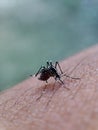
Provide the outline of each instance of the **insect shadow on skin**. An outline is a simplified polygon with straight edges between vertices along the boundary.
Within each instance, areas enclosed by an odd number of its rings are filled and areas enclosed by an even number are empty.
[[[47,61],[46,64],[46,66],[41,66],[38,71],[35,75],[36,78],[39,74],[39,76],[38,79],[42,81],[46,81],[46,83],[48,83],[48,79],[52,77],[55,79],[55,83],[56,81],[60,81],[59,82],[62,86],[68,90],[70,89],[66,87],[63,80],[60,79],[65,76],[66,77],[77,80],[80,80],[80,78],[77,78],[71,77],[68,75],[64,73],[63,72],[60,65],[58,61],[57,60],[53,66],[53,63],[50,61],[51,62]],[[48,85],[49,84],[45,85],[41,93],[41,95],[36,99],[38,100],[42,97],[45,92],[46,89]]]

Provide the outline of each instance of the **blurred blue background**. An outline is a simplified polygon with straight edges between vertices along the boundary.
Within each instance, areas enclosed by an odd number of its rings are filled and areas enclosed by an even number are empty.
[[[45,64],[47,60],[58,61],[77,52],[94,44],[98,43],[98,0],[41,0],[0,0],[0,90],[10,87],[27,78],[30,74],[34,74],[39,68],[41,64]]]

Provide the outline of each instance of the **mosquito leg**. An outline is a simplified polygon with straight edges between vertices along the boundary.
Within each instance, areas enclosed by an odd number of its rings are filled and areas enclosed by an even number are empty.
[[[60,79],[58,79],[65,89],[66,88],[67,90],[71,90],[70,89],[66,87],[63,81],[59,78]],[[56,78],[55,81],[57,80]]]
[[[47,69],[49,66],[49,62],[47,60]]]
[[[41,95],[35,100],[37,101],[43,96],[43,92],[41,92]]]
[[[38,101],[43,95],[43,93],[41,93],[41,95],[35,100]]]
[[[66,84],[63,84],[63,86],[65,89],[70,90],[69,88],[64,85]]]
[[[53,65],[51,60],[50,63],[51,68]]]
[[[41,66],[37,73],[34,75],[37,76],[38,75],[40,71],[43,67]]]
[[[49,105],[52,99],[55,94],[59,89],[60,87],[56,89],[57,90],[53,90],[53,92],[48,101],[46,107]],[[55,84],[54,83],[54,85],[55,85]],[[53,88],[54,89],[54,86]]]
[[[64,82],[60,79],[58,80],[62,83],[63,87],[67,89],[67,90],[71,90],[65,86]]]
[[[61,77],[65,76],[72,79],[79,80],[81,79],[79,78],[71,77],[68,75],[65,74],[61,76]]]
[[[59,63],[59,62],[56,61],[55,63],[55,67],[56,69],[58,64],[59,69],[61,72],[62,75],[63,73],[63,72]]]
[[[74,68],[70,71],[69,75],[71,75],[76,68],[80,65],[82,61],[83,61],[88,57],[83,57],[85,58],[82,58]],[[74,78],[69,76],[65,74],[64,75],[65,76],[73,79],[80,80],[82,78]],[[61,76],[62,78],[63,76],[63,75]]]
[[[54,67],[57,68],[57,64],[58,62],[56,60],[55,65]]]
[[[47,83],[48,83],[47,79],[46,82]]]
[[[45,92],[47,85],[45,85],[45,86],[41,92],[41,95],[35,100],[37,101],[42,97]]]
[[[59,81],[62,83],[60,84],[64,84],[64,83],[59,77]]]
[[[55,90],[54,88],[53,92],[48,101],[46,107],[49,105],[52,100],[53,97],[60,88],[60,86]],[[71,90],[69,88],[62,86],[68,90]],[[55,86],[54,87],[55,89]]]

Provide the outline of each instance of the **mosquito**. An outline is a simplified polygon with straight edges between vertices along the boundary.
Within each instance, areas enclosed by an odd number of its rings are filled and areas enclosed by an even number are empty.
[[[46,64],[46,66],[41,66],[37,73],[36,72],[35,77],[39,74],[40,74],[38,78],[38,79],[42,81],[46,81],[46,83],[48,83],[48,79],[52,77],[56,80],[55,81],[59,80],[61,83],[61,84],[65,84],[64,83],[61,79],[61,77],[65,76],[70,78],[73,79],[77,79],[77,80],[81,78],[76,78],[68,76],[69,75],[64,74],[58,61],[57,60],[53,66],[53,63],[50,61],[51,62],[47,61]],[[58,71],[60,71],[60,75],[59,72]]]
[[[46,66],[41,66],[38,71],[35,75],[36,78],[39,74],[39,76],[38,79],[42,81],[46,81],[46,83],[48,83],[48,79],[52,77],[56,80],[54,81],[59,81],[64,87],[64,83],[63,80],[60,79],[64,76],[65,76],[72,79],[78,80],[81,78],[77,78],[71,77],[68,75],[64,73],[63,72],[60,65],[58,61],[57,60],[53,66],[53,63],[51,61],[47,61],[46,64]],[[45,92],[47,86],[45,84],[45,86],[41,94],[37,99],[38,100],[42,97],[44,92]],[[65,87],[68,91],[70,89],[66,87]]]

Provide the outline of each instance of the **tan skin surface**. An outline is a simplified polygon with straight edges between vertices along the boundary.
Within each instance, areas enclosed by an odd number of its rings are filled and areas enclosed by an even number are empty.
[[[39,81],[37,77],[32,77],[10,89],[6,90],[0,94],[0,130],[98,130],[98,46],[95,46],[88,50],[78,54],[62,62],[60,62],[63,72],[66,72],[67,75],[74,77],[78,77],[81,79],[79,80],[75,80],[70,78],[62,77],[63,82],[64,80],[64,85],[63,85],[58,82],[55,83],[55,81],[52,77],[48,82],[48,84],[44,83],[46,82]],[[44,90],[45,85],[46,89]],[[66,89],[66,88],[66,87],[70,89]]]

